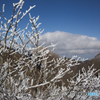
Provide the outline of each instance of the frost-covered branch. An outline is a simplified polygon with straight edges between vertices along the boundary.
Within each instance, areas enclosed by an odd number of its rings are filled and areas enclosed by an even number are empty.
[[[3,18],[5,22],[1,21],[0,30],[0,82],[0,99],[3,100],[7,99],[8,100],[56,100],[60,100],[60,99],[64,100],[67,98],[80,98],[82,97],[76,95],[72,96],[70,96],[70,92],[73,91],[78,92],[84,90],[84,91],[88,91],[89,89],[89,85],[94,86],[99,86],[100,88],[100,76],[99,74],[97,78],[95,75],[99,70],[92,69],[93,66],[89,67],[87,72],[83,67],[82,70],[83,73],[81,73],[80,72],[73,77],[67,82],[69,82],[68,86],[64,86],[64,81],[63,83],[62,78],[67,74],[69,74],[73,72],[71,68],[75,66],[81,64],[78,62],[83,61],[80,57],[74,56],[73,57],[69,59],[65,57],[63,57],[53,58],[53,51],[55,48],[56,44],[52,44],[46,47],[45,48],[45,43],[39,44],[39,43],[41,39],[41,33],[45,30],[38,29],[41,24],[36,22],[39,20],[39,16],[33,18],[29,12],[29,11],[35,7],[35,4],[34,6],[30,6],[28,10],[27,10],[23,13],[21,12],[24,2],[24,0],[19,0],[19,2],[17,3],[13,3],[13,14],[12,14],[10,19],[7,19],[4,14],[5,10],[4,11],[5,5],[3,5],[2,14],[0,11],[0,20]],[[27,24],[25,28],[21,30],[18,26],[19,23],[24,17],[27,13],[29,13],[29,20],[32,27],[31,26],[32,31],[28,31],[26,34],[26,30],[28,29],[29,23]],[[83,90],[82,86],[87,86]],[[48,49],[52,47],[52,50]]]

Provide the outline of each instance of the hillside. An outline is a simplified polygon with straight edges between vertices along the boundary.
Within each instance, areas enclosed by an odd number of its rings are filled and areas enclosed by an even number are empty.
[[[89,65],[89,67],[93,64],[94,64],[93,68],[98,69],[96,70],[100,69],[100,53],[96,55],[93,59],[84,61],[85,62],[81,62],[81,64],[77,66],[75,66],[73,67],[74,73],[76,73],[80,70],[81,70],[83,66],[87,71]],[[97,74],[96,73],[96,75],[97,75]]]
[[[66,87],[68,84],[66,80],[67,79],[69,79],[74,75],[80,71],[78,70],[81,70],[83,66],[87,71],[89,65],[90,67],[93,63],[94,65],[94,67],[92,68],[100,69],[100,53],[96,55],[93,59],[84,61],[85,62],[80,62],[80,65],[74,66],[71,68],[73,71],[73,73],[67,74],[65,74],[65,75],[62,79],[65,84]],[[26,55],[19,54],[18,52],[12,55],[10,55],[10,57],[9,54],[10,53],[4,53],[1,55],[0,53],[0,66],[2,66],[2,64],[6,61],[8,56],[11,59],[12,63],[11,63],[14,67],[18,65],[16,65],[15,66],[14,61],[21,58],[21,57]],[[49,57],[48,60],[49,61],[53,59],[54,58],[55,59],[59,59],[60,58],[58,54],[54,53],[50,50],[48,49],[49,50],[49,54],[47,56]],[[29,72],[26,73],[30,76],[31,76],[31,73]],[[64,68],[67,66],[61,65],[63,69]],[[27,68],[27,67],[26,65],[23,69]],[[52,77],[49,77],[50,80],[53,76],[50,76]],[[40,49],[40,50],[44,48],[43,47],[41,48]],[[54,65],[52,66],[51,67],[51,68],[55,66]],[[1,49],[3,46],[0,46]],[[9,49],[8,46],[7,49]],[[65,59],[67,59],[66,56]],[[29,60],[25,61],[28,62],[28,61]],[[57,73],[57,70],[56,71]]]
[[[28,69],[33,66],[34,63],[31,64],[30,62],[29,65],[26,65],[27,62],[33,59],[29,59],[31,58],[25,55],[23,55],[17,52],[15,54],[11,55],[8,55],[13,52],[15,51],[12,48],[11,52],[5,53],[0,53],[0,67],[2,67],[4,63],[5,61],[6,63],[8,56],[11,62],[12,68],[11,66],[10,70],[13,71],[18,67],[18,63],[17,65],[16,61],[22,62],[21,61],[18,61],[22,58],[21,57],[23,58],[22,61],[23,61],[24,58],[26,58],[28,59],[24,60],[24,63],[20,65],[24,66],[23,67],[22,69],[20,68],[19,68],[13,73],[11,75],[14,79],[15,81],[19,81],[19,77],[20,79],[19,70],[21,69],[22,72],[24,69],[27,76],[24,76],[29,78],[29,86],[31,83],[31,79],[35,78],[35,82],[33,82],[33,85],[39,84],[43,83],[43,79],[45,74],[41,75],[40,76],[41,70],[40,68],[39,70],[36,64],[36,68],[38,69],[35,69],[35,67],[31,70],[32,69]],[[100,69],[100,57],[98,56],[100,56],[98,53],[93,59],[89,60],[87,60],[83,62],[80,61],[80,65],[74,66],[71,68],[73,71],[72,73],[66,73],[61,79],[62,81],[61,82],[57,82],[56,85],[60,87],[62,86],[62,82],[65,84],[63,85],[67,87],[70,84],[67,82],[67,78],[68,79],[72,78],[75,74],[79,72],[79,70],[81,70],[83,66],[87,71],[88,66],[92,66],[90,65],[94,64],[94,67],[92,68]],[[53,69],[55,65],[54,60],[51,64],[53,64],[49,67],[51,68],[47,68],[49,69],[47,70],[51,72],[46,76],[46,80],[49,81],[54,78],[57,73],[59,69],[57,68],[54,69],[54,73],[51,73],[52,67]],[[50,57],[46,60],[48,61],[50,61],[54,58],[55,60],[60,59],[59,55],[55,53],[48,49],[46,49],[43,51],[48,50],[49,50],[49,54],[48,52],[47,57]],[[32,91],[30,92],[33,93],[33,91],[37,91],[37,88],[32,89],[34,88],[30,89],[29,88],[26,92]],[[41,90],[41,88],[42,88],[42,92],[43,91],[47,88],[47,85],[43,86],[45,87],[42,87],[38,88]],[[66,69],[66,66],[65,65],[61,63],[60,66],[62,68]],[[67,62],[70,58],[64,57],[65,61]],[[40,50],[44,48],[42,47],[40,48],[38,49]],[[2,46],[0,46],[0,49],[4,47]],[[49,62],[47,65],[48,67],[50,64]],[[8,46],[7,49],[9,50]],[[23,79],[20,80],[21,82]],[[46,95],[48,93],[47,91]],[[34,50],[33,53],[35,52]],[[68,60],[66,60],[67,58]]]

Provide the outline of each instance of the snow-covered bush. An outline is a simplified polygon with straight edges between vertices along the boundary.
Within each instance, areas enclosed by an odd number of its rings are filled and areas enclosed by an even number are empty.
[[[28,10],[25,11],[27,12],[22,13],[21,10],[23,6],[24,2],[24,0],[19,0],[19,2],[17,3],[13,3],[13,14],[12,14],[10,19],[7,19],[4,14],[4,10],[5,6],[3,3],[3,12],[0,12],[1,15],[0,20],[4,19],[5,23],[4,24],[2,20],[1,22],[0,31],[0,61],[1,59],[0,63],[0,100],[55,100],[76,99],[81,99],[79,100],[86,99],[91,99],[91,97],[87,95],[86,96],[82,95],[84,96],[77,95],[79,91],[80,92],[91,92],[95,90],[96,90],[99,96],[98,97],[100,96],[99,92],[94,88],[100,87],[100,76],[99,74],[97,78],[95,75],[99,70],[97,71],[91,67],[90,66],[87,72],[84,68],[82,69],[83,73],[81,74],[80,72],[78,73],[69,80],[65,79],[70,83],[66,87],[62,81],[62,77],[67,73],[72,73],[71,67],[80,64],[79,61],[83,60],[79,58],[76,57],[78,56],[74,56],[70,59],[68,59],[64,57],[60,57],[56,59],[48,59],[50,58],[49,54],[53,51],[56,45],[55,44],[51,44],[50,46],[45,47],[44,45],[45,43],[39,45],[40,37],[43,30],[38,30],[39,26],[41,23],[37,24],[38,19],[39,21],[39,16],[35,18],[30,16],[32,15],[28,12],[36,6],[30,6]],[[32,31],[24,32],[27,30],[29,23],[26,25],[25,29],[20,30],[18,27],[19,22],[22,20],[27,13],[29,13],[29,20],[32,26]],[[57,85],[58,82],[62,83],[61,86]],[[75,95],[70,93],[75,92]],[[52,50],[47,49],[50,47]],[[89,88],[91,84],[92,88]]]

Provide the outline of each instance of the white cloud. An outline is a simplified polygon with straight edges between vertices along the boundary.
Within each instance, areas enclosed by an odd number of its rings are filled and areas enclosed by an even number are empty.
[[[52,43],[57,43],[57,44],[56,48],[54,52],[55,52],[61,56],[66,55],[64,56],[71,57],[73,55],[77,55],[82,57],[86,57],[87,59],[87,55],[89,59],[93,58],[96,54],[100,52],[100,42],[97,38],[93,37],[91,37],[84,35],[75,34],[64,32],[58,31],[54,31],[56,32],[48,32],[42,35],[41,43],[43,42],[47,43],[44,45],[50,45]]]

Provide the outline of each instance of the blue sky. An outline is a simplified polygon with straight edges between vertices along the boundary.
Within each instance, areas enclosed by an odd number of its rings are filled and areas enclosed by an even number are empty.
[[[32,10],[30,12],[33,16],[37,16],[40,15],[40,20],[38,21],[42,23],[41,28],[41,29],[45,29],[44,33],[48,32],[60,31],[69,32],[75,34],[81,34],[93,37],[97,37],[100,41],[100,0],[25,0],[24,6],[23,7],[23,11],[24,11],[29,8],[30,5],[36,5],[36,7]],[[17,2],[20,0],[0,0],[0,9],[1,11],[2,7],[3,2],[6,6],[5,11],[7,11],[6,14],[10,16],[10,11],[12,11],[12,4],[13,2]],[[25,20],[28,21],[28,16],[26,16],[25,19],[23,19],[25,24],[26,23]]]
[[[47,33],[50,32],[54,34],[57,31],[62,33],[63,32],[74,34],[73,35],[72,34],[73,38],[75,33],[75,35],[82,36],[80,35],[88,36],[88,40],[90,36],[91,37],[94,37],[98,39],[96,41],[100,42],[100,0],[25,0],[25,1],[22,12],[23,11],[28,10],[29,6],[36,5],[36,7],[30,11],[31,15],[37,17],[39,14],[40,18],[38,22],[40,22],[43,24],[39,27],[42,29],[44,29],[43,36]],[[12,13],[12,7],[13,9],[12,3],[15,3],[19,1],[20,0],[0,0],[0,11],[2,11],[2,4],[5,4],[5,16],[7,16],[7,18],[10,18]],[[21,21],[19,26],[22,28],[26,27],[25,26],[29,21],[29,17],[28,15]],[[95,52],[93,56],[97,53],[99,52],[99,50]],[[64,36],[64,39],[67,39],[67,37],[65,38]],[[94,45],[98,45],[98,42],[97,44]],[[61,41],[60,39],[59,41]],[[91,56],[90,58],[92,58]],[[30,28],[29,29],[30,31]]]

